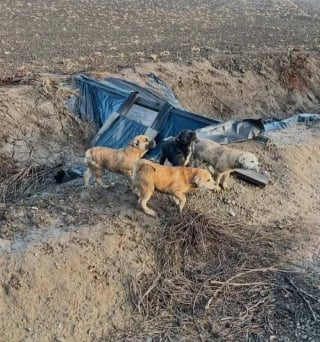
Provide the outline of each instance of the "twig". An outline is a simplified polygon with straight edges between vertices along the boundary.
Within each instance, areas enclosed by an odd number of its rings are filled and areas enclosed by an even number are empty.
[[[267,268],[262,268],[252,269],[247,271],[241,272],[230,278],[226,281],[216,290],[214,294],[209,300],[205,308],[207,311],[209,308],[211,303],[223,289],[231,283],[231,281],[235,279],[251,273],[259,272],[263,272],[278,271],[278,269],[276,269],[273,267],[269,267]]]
[[[303,294],[306,292],[297,287],[294,283],[289,277],[285,277],[285,279],[296,291],[301,298],[307,305],[311,313],[312,317],[314,321],[317,321],[317,318],[315,313],[311,306],[310,302],[307,300]]]
[[[205,280],[204,280],[199,289],[197,293],[196,294],[195,298],[193,302],[192,311],[192,316],[194,324],[198,333],[198,336],[201,342],[203,341],[202,334],[201,336],[201,331],[197,323],[195,316],[195,307],[196,301],[198,297],[198,296],[205,284],[209,279],[209,278]]]
[[[300,290],[299,291],[315,301],[315,302],[320,303],[320,299],[317,298],[310,294],[304,290],[300,288],[297,288],[295,284],[292,281],[292,280],[287,277],[285,277],[289,284],[293,286],[296,290]]]
[[[240,287],[244,286],[248,286],[265,285],[269,285],[269,283],[264,282],[260,282],[244,283],[236,283],[228,282],[228,286]],[[210,283],[210,284],[225,285],[225,282],[211,280]]]
[[[156,278],[153,282],[152,284],[147,290],[144,294],[139,300],[137,305],[139,312],[140,310],[140,306],[145,297],[154,289],[162,275],[162,273],[159,273]]]

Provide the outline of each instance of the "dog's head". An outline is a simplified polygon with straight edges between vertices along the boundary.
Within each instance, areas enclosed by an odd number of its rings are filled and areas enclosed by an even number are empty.
[[[151,139],[146,135],[140,135],[135,137],[130,145],[135,147],[142,151],[142,152],[146,152],[156,146],[156,144],[155,140]]]
[[[208,170],[200,169],[198,169],[196,174],[193,179],[192,182],[197,188],[201,188],[205,189],[212,190],[216,189],[217,186],[216,183],[212,177],[212,176]]]
[[[185,145],[183,146],[190,145],[194,142],[198,141],[198,139],[196,134],[197,133],[191,130],[182,130],[179,134],[176,139],[176,142],[180,145]]]
[[[245,169],[254,170],[258,172],[259,172],[260,166],[260,165],[256,156],[252,153],[248,152],[243,152],[239,157],[238,161],[241,167]]]

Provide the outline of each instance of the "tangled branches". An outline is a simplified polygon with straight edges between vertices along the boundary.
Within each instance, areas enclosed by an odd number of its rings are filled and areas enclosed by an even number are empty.
[[[283,251],[281,240],[288,242],[287,229],[296,229],[287,222],[280,223],[287,227],[278,236],[279,243],[275,244],[274,227],[259,227],[249,226],[243,222],[224,218],[213,213],[203,213],[198,207],[165,220],[154,247],[156,252],[156,260],[154,269],[131,280],[130,287],[131,300],[136,310],[146,318],[144,328],[149,336],[156,336],[161,340],[175,339],[183,333],[192,340],[210,340],[217,338],[239,341],[247,335],[259,333],[262,328],[261,324],[274,304],[272,295],[274,275],[278,272],[279,257]]]
[[[62,164],[50,165],[31,165],[23,167],[19,167],[12,165],[7,162],[4,167],[5,159],[1,159],[0,182],[0,191],[1,201],[5,202],[7,200],[25,194],[32,194],[45,186],[52,181],[54,172],[61,168]]]

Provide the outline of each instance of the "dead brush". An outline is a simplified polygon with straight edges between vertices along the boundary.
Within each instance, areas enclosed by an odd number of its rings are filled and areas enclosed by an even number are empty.
[[[91,123],[81,120],[73,113],[69,109],[66,104],[66,99],[72,96],[78,96],[78,90],[72,87],[72,83],[71,79],[62,83],[61,80],[50,77],[41,77],[33,81],[35,89],[39,95],[38,103],[41,100],[49,100],[54,106],[56,115],[58,116],[60,122],[61,130],[66,137],[72,137],[69,142],[76,147],[80,146],[82,147],[87,145],[94,135],[95,129]]]
[[[31,165],[23,167],[19,167],[12,164],[7,165],[7,167],[1,168],[0,175],[0,195],[3,202],[28,194],[28,195],[33,194],[40,190],[44,188],[51,182],[53,178],[53,174],[62,167],[62,164],[50,165]]]
[[[274,274],[280,272],[280,257],[289,245],[294,242],[294,231],[299,228],[287,222],[276,223],[272,226],[249,226],[243,221],[238,221],[210,212],[204,212],[199,206],[187,209],[182,213],[165,220],[154,245],[156,258],[154,269],[141,274],[130,282],[130,297],[134,307],[144,318],[143,328],[146,336],[152,336],[160,341],[174,339],[185,333],[189,341],[200,340],[211,340],[218,337],[230,341],[243,340],[245,334],[255,334],[262,330],[262,322],[273,306]]]

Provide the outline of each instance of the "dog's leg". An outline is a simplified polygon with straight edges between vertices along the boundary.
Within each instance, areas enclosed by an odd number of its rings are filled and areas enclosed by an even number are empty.
[[[221,184],[223,189],[226,190],[230,189],[229,188],[229,184],[228,186],[227,182],[230,175],[231,171],[228,171],[224,173],[223,176],[222,180],[222,184]]]
[[[87,189],[89,184],[90,179],[92,175],[92,172],[90,168],[91,167],[87,167],[86,171],[84,173],[83,177],[84,185],[85,189]]]
[[[109,187],[109,185],[105,184],[102,179],[100,175],[99,177],[96,177],[96,181],[98,185],[99,185],[104,189],[108,189]]]
[[[101,186],[104,190],[105,189],[109,188],[109,185],[105,184],[102,179],[103,173],[103,171],[99,169],[95,170],[94,169],[94,173],[97,184]]]
[[[215,171],[213,167],[209,164],[206,165],[208,170],[212,175],[213,177],[215,175]]]
[[[177,206],[179,206],[180,202],[178,198],[174,196],[170,195],[172,196],[170,196],[173,201],[174,201]]]
[[[186,197],[184,193],[180,192],[175,192],[174,195],[179,201],[180,202],[179,205],[179,210],[181,213],[185,205],[186,201]]]
[[[217,176],[216,181],[217,187],[221,188],[220,187],[221,181],[224,174],[223,171],[222,173],[218,173]]]
[[[130,171],[124,171],[123,173],[126,177],[128,181],[129,185],[130,188],[133,193],[136,193],[134,187],[132,175],[132,172]]]
[[[149,190],[151,191],[146,192],[139,198],[139,202],[142,209],[146,214],[151,216],[156,217],[157,215],[157,213],[153,210],[147,206],[147,204],[152,195],[153,191],[154,190]]]
[[[161,165],[165,165],[164,164],[166,160],[166,157],[163,152],[161,152],[160,159],[159,158],[159,162]]]

